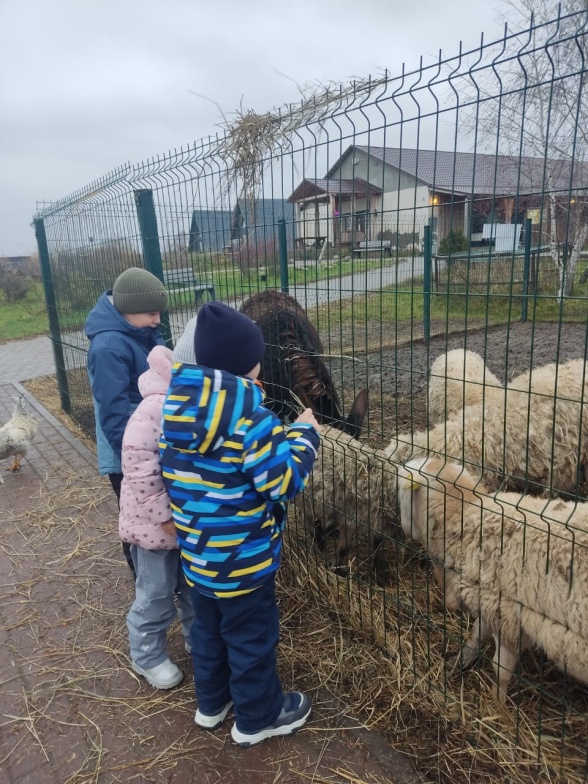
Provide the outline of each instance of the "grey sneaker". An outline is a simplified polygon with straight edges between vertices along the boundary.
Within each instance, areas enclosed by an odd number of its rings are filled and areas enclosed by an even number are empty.
[[[284,695],[284,705],[276,721],[271,725],[255,733],[247,733],[239,731],[236,722],[231,729],[231,736],[238,745],[244,747],[249,747],[271,737],[291,734],[304,725],[310,715],[312,707],[310,699],[306,694],[299,692],[289,692]]]
[[[200,727],[212,731],[216,730],[221,726],[234,702],[229,701],[222,709],[215,714],[211,715],[202,713],[199,709],[196,712],[194,722]]]
[[[158,665],[152,668],[142,668],[132,661],[132,667],[135,672],[144,677],[152,687],[163,690],[172,688],[180,683],[183,679],[183,673],[171,660],[167,659]]]

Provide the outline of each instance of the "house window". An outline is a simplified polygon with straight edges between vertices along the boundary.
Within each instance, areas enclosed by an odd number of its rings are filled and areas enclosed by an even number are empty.
[[[483,230],[483,226],[487,219],[487,216],[482,214],[477,213],[472,215],[471,220],[471,233],[481,233]]]
[[[354,214],[346,214],[342,216],[343,224],[343,230],[347,232],[361,232],[365,233],[366,227],[367,213],[365,210]]]
[[[365,233],[366,227],[366,216],[367,214],[365,210],[356,213],[356,231]]]

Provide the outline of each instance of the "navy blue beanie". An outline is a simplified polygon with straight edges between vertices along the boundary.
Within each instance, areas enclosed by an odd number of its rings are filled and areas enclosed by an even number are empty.
[[[197,364],[211,368],[227,371],[235,375],[244,376],[262,361],[265,347],[262,333],[257,324],[244,314],[220,302],[215,301],[206,304],[199,310],[197,318],[194,343]]]

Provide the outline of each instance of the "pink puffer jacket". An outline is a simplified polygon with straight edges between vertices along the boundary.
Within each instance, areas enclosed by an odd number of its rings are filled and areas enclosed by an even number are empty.
[[[171,378],[172,352],[164,346],[156,346],[147,357],[149,369],[139,377],[138,385],[143,399],[130,418],[125,431],[122,444],[122,465],[123,477],[120,501],[119,536],[123,541],[140,546],[146,550],[172,549],[177,547],[176,537],[165,532],[160,525],[172,518],[169,500],[160,471],[158,442],[160,437],[163,405]]]

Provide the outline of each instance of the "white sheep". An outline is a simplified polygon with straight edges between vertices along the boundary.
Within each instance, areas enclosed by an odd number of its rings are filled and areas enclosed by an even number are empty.
[[[503,388],[499,380],[486,366],[481,356],[474,352],[462,349],[454,349],[439,356],[433,363],[430,370],[428,391],[429,413],[429,423],[435,424],[450,418],[466,406],[479,403],[488,395],[492,394],[491,388]]]
[[[495,489],[503,482],[510,487],[520,489],[530,487],[537,489],[548,487],[555,491],[574,493],[588,462],[588,379],[586,363],[582,360],[573,360],[563,364],[550,364],[520,375],[505,388],[489,387],[483,402],[467,406],[447,421],[437,424],[433,429],[396,437],[384,451],[394,462],[402,463],[414,456],[436,453],[464,463],[469,470],[482,475],[486,484]]]
[[[397,467],[380,451],[374,449],[334,427],[323,427],[319,455],[305,491],[294,499],[294,504],[301,512],[308,530],[318,535],[319,545],[325,534],[338,533],[334,566],[344,565],[347,560],[357,532],[361,528],[368,532],[373,544],[374,566],[382,535],[397,528],[396,497]]]
[[[522,650],[533,645],[540,647],[557,666],[579,680],[588,682],[588,505],[507,493],[490,494],[479,480],[462,467],[436,458],[416,458],[398,470],[399,498],[402,529],[407,536],[423,544],[434,565],[435,577],[444,589],[446,605],[453,609],[461,608],[478,618],[460,657],[463,666],[469,664],[478,653],[482,642],[492,635],[497,643],[493,662],[500,702],[505,702],[508,685]]]

